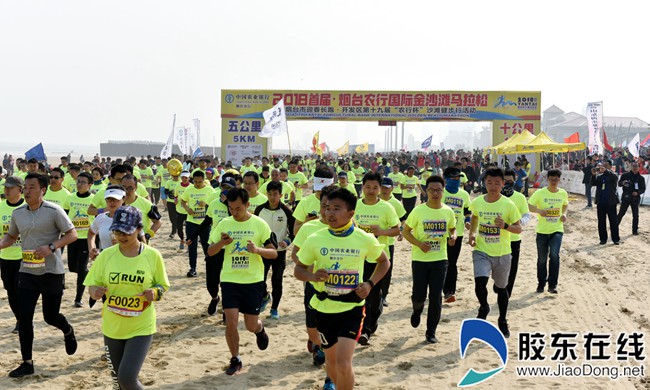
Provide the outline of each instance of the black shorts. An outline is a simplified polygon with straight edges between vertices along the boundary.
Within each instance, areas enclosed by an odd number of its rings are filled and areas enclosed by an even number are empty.
[[[259,315],[263,298],[266,292],[264,282],[260,282],[249,284],[243,284],[228,282],[221,282],[222,300],[223,309],[239,309],[239,312],[246,314]]]
[[[312,284],[310,282],[306,282],[304,292],[304,304],[306,316],[306,328],[317,328],[317,315],[318,315],[317,311],[310,306],[311,298],[315,295],[316,291]]]
[[[68,245],[68,267],[70,272],[77,273],[81,269],[87,270],[88,258],[89,256],[87,239],[79,239],[74,242]]]
[[[56,274],[46,273],[42,275],[35,275],[22,272],[18,272],[18,289],[24,289],[37,291],[44,295],[49,295],[58,294],[63,292],[65,280],[64,279],[64,274]]]
[[[340,337],[352,339],[358,341],[362,331],[365,314],[365,305],[363,306],[358,306],[348,311],[340,313],[325,313],[317,312],[317,328],[321,340],[322,348],[326,349],[334,346]]]

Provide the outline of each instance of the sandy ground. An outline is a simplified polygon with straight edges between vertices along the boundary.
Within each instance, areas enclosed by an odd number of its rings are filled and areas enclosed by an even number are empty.
[[[533,221],[524,231],[519,273],[510,304],[509,320],[512,337],[508,340],[509,360],[505,370],[479,386],[483,388],[564,388],[617,389],[650,388],[648,379],[629,378],[519,377],[515,368],[525,365],[558,365],[551,361],[550,336],[551,332],[575,332],[579,333],[578,360],[570,365],[580,365],[586,362],[581,336],[589,331],[612,335],[612,344],[620,332],[648,332],[650,328],[648,298],[650,279],[646,256],[650,255],[650,208],[641,208],[641,236],[631,236],[631,215],[626,216],[621,227],[622,246],[598,245],[595,209],[583,209],[585,199],[578,197],[571,204],[561,255],[559,295],[536,293],[536,247]],[[313,366],[307,350],[302,299],[303,286],[293,276],[293,264],[287,264],[279,321],[267,319],[268,311],[262,314],[271,340],[267,351],[257,351],[254,336],[245,331],[240,320],[241,352],[245,370],[231,378],[223,372],[230,358],[226,344],[221,316],[208,316],[206,312],[209,296],[205,288],[204,264],[199,264],[199,278],[187,278],[187,252],[177,252],[178,241],[167,239],[171,225],[165,220],[162,231],[151,243],[164,255],[172,289],[158,305],[158,331],[139,378],[145,385],[159,389],[245,389],[250,388],[319,389],[326,372]],[[392,290],[377,333],[368,347],[357,347],[354,359],[357,389],[405,389],[454,387],[469,368],[484,371],[500,366],[496,354],[483,344],[473,343],[464,361],[459,356],[459,329],[462,319],[475,317],[478,305],[474,295],[470,247],[464,243],[459,262],[458,301],[443,307],[442,320],[437,332],[440,344],[430,345],[424,341],[424,324],[415,330],[409,324],[411,278],[409,245],[405,241],[397,244]],[[61,311],[75,327],[80,347],[74,356],[66,356],[61,333],[43,322],[39,304],[35,318],[35,375],[17,381],[5,375],[20,363],[18,336],[10,333],[15,324],[3,289],[0,294],[0,388],[59,389],[98,389],[110,387],[110,378],[106,363],[100,359],[102,342],[99,307],[77,309],[73,307],[73,291],[76,275],[69,275]],[[540,332],[546,335],[546,361],[537,364],[518,361],[518,332]],[[591,363],[602,365],[639,365],[647,362],[609,360]],[[496,324],[497,313],[496,296],[490,291],[492,310],[488,320]],[[615,344],[608,351],[616,354]]]

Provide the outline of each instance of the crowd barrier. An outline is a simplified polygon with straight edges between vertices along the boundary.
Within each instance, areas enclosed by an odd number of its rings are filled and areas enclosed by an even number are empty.
[[[585,186],[582,182],[584,174],[580,171],[569,171],[563,170],[562,173],[560,187],[571,193],[585,195]],[[641,195],[641,204],[646,205],[650,205],[650,195],[648,195],[648,190],[650,182],[650,175],[641,175],[645,179],[646,187],[646,192]],[[622,191],[622,187],[618,187],[619,200],[621,199]],[[544,183],[546,180],[546,171],[542,171],[542,176],[544,179]],[[592,187],[592,196],[595,196],[595,187]]]

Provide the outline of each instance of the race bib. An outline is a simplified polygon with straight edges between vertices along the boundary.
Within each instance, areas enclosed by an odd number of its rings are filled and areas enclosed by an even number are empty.
[[[359,225],[359,228],[365,232],[374,235],[373,231],[371,226],[363,225]]]
[[[479,236],[483,239],[486,244],[499,244],[500,240],[501,229],[497,226],[490,225],[484,224],[480,224],[479,229]]]
[[[206,208],[204,207],[197,207],[194,211],[193,219],[204,219],[206,215]]]
[[[125,297],[113,295],[110,295],[107,300],[107,309],[112,312],[121,316],[128,317],[133,317],[140,316],[146,307],[150,304],[143,295],[141,295],[130,297]]]
[[[546,209],[546,218],[547,222],[557,222],[561,214],[561,210],[558,208],[549,208],[551,209]]]
[[[34,250],[23,250],[22,255],[23,266],[26,268],[33,268],[31,269],[40,268],[45,268],[45,259],[37,257],[34,253]]]
[[[90,226],[89,218],[76,218],[72,220],[72,222],[76,230],[88,230]]]
[[[357,270],[328,270],[328,279],[324,282],[325,286],[325,291],[330,295],[344,295],[356,289],[359,284],[359,274]]]

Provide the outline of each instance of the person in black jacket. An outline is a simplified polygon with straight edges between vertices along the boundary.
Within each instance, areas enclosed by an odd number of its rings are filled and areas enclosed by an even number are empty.
[[[582,183],[586,184],[585,185],[585,194],[588,203],[586,207],[588,208],[592,208],[592,186],[591,182],[592,176],[592,171],[594,167],[592,163],[592,157],[590,156],[586,158],[585,165],[582,169],[582,171],[584,174]]]
[[[618,222],[619,225],[629,206],[631,206],[633,219],[632,224],[632,231],[633,235],[638,235],[639,213],[639,206],[641,194],[645,193],[645,180],[639,172],[639,164],[635,162],[631,164],[631,171],[624,173],[620,178],[618,182],[618,186],[623,187],[623,191],[621,205],[618,215]]]
[[[612,239],[615,245],[619,245],[620,240],[616,207],[619,202],[617,191],[618,176],[611,170],[611,160],[606,160],[601,164],[597,164],[597,166],[592,172],[592,177],[591,181],[592,185],[596,186],[595,202],[597,206],[598,228],[600,241],[600,245],[604,245],[608,239],[606,223],[606,219],[609,219],[610,228]]]

